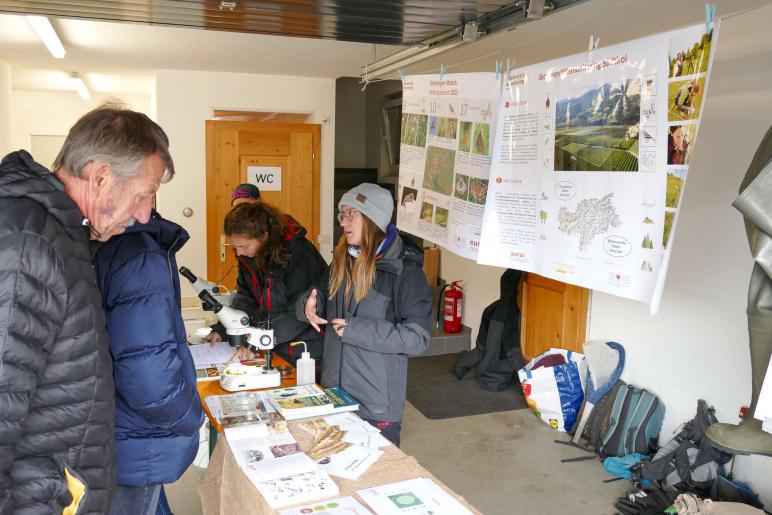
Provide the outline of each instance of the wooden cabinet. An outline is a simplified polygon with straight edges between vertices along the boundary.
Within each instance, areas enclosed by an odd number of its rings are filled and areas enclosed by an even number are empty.
[[[524,358],[529,360],[552,347],[562,348],[581,352],[583,343],[586,338],[587,316],[590,290],[581,287],[570,285],[531,273],[525,274],[520,286],[521,324],[521,346]]]

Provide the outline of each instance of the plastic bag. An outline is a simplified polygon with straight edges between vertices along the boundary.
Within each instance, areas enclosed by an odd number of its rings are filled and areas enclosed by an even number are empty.
[[[633,453],[622,457],[608,457],[603,461],[603,465],[606,471],[618,477],[629,480],[634,480],[634,470],[640,462],[650,460],[650,457],[639,453]],[[642,486],[647,486],[650,482],[649,480],[643,479],[641,483]]]
[[[562,349],[553,348],[541,355],[536,357],[527,365],[518,371],[518,375],[528,406],[540,419],[551,427],[560,431],[565,432],[572,427],[584,398],[585,359],[582,354]],[[565,359],[563,364],[533,369],[534,365],[546,356],[562,355]]]

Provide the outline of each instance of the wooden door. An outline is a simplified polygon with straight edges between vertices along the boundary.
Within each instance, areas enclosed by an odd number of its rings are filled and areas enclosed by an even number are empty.
[[[234,288],[237,276],[235,257],[223,232],[223,221],[229,210],[232,191],[238,184],[248,182],[247,170],[249,166],[262,166],[277,167],[281,169],[281,191],[261,191],[261,200],[274,206],[295,218],[307,231],[307,238],[318,248],[320,205],[320,148],[321,126],[312,124],[295,124],[208,120],[206,124],[207,244],[207,278],[212,281],[218,281],[229,288]]]
[[[531,273],[526,273],[521,286],[521,346],[524,358],[529,360],[552,347],[561,348],[581,352],[586,336],[586,328],[590,290],[550,279]]]

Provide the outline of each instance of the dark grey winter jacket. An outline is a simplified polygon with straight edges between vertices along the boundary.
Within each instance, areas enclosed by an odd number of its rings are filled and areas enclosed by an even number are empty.
[[[337,292],[335,298],[329,299],[327,284],[320,285],[317,297],[317,313],[329,322],[336,318],[346,319],[347,325],[342,338],[337,336],[331,326],[326,329],[321,382],[324,387],[341,387],[360,402],[359,415],[364,418],[387,422],[398,422],[402,421],[406,390],[408,356],[421,355],[428,346],[432,323],[430,295],[426,279],[421,267],[423,257],[422,250],[407,240],[397,236],[376,264],[376,277],[374,287],[358,304],[351,298],[351,305],[344,310],[344,287]],[[305,320],[303,299],[297,305],[297,315]]]
[[[104,513],[108,510],[114,482],[114,385],[102,301],[91,262],[88,233],[77,205],[64,192],[63,185],[52,173],[33,161],[28,153],[22,151],[7,155],[0,164],[0,514],[58,514],[73,501],[74,485],[80,482],[86,486],[75,513]],[[64,470],[71,476],[69,491]]]

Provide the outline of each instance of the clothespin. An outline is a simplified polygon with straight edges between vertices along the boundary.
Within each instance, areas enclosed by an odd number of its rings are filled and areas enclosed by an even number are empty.
[[[592,62],[593,54],[594,50],[597,49],[599,42],[600,38],[594,38],[594,35],[590,35],[589,43],[588,48],[588,60]]]
[[[440,76],[440,80],[443,80],[444,76],[447,72],[447,66],[443,64],[441,64],[440,69],[440,73],[439,71]]]
[[[496,59],[495,66],[496,80],[498,81],[500,77],[502,64],[502,61]]]
[[[510,60],[510,58],[507,58],[506,67],[505,84],[509,91],[511,98],[514,98],[514,94],[512,89],[511,78],[511,67],[514,66],[515,59]]]
[[[365,71],[362,83],[364,84],[362,88],[361,87],[361,91],[365,91],[367,86],[369,83],[369,78],[368,63],[366,63],[365,66]]]
[[[712,32],[716,9],[716,4],[705,4],[706,31],[708,33]]]
[[[403,68],[399,68],[398,71],[398,73],[402,82],[406,81],[405,80],[405,76],[406,76],[405,72]]]

